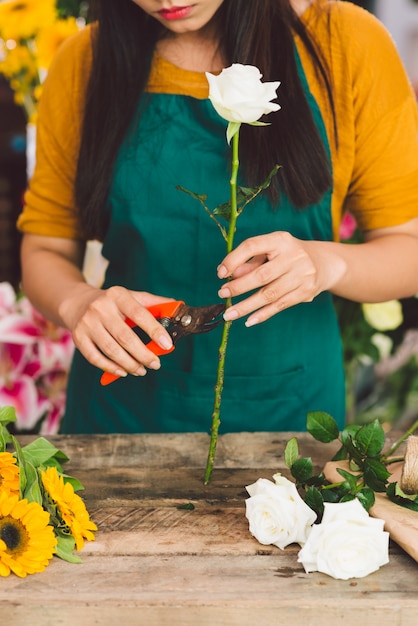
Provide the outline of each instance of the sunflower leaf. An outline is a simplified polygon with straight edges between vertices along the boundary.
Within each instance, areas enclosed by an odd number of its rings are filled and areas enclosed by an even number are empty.
[[[43,437],[38,438],[22,448],[22,452],[26,460],[34,465],[34,467],[38,467],[42,465],[48,465],[48,461],[54,458],[59,462],[64,463],[69,460],[65,454]]]
[[[78,555],[74,554],[75,544],[75,540],[71,535],[67,535],[57,534],[57,545],[55,549],[55,552],[58,557],[68,562],[73,563],[81,563],[82,559]]]

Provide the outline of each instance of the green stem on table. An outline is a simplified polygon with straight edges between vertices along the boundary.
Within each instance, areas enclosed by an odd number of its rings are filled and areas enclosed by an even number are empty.
[[[223,331],[219,351],[219,357],[215,390],[214,406],[212,416],[211,437],[205,473],[204,484],[208,484],[210,480],[215,460],[217,442],[220,423],[220,410],[223,386],[224,382],[224,374],[225,358],[231,321],[224,323]],[[239,128],[232,138],[232,162],[230,184],[230,206],[231,210],[227,240],[227,255],[231,252],[233,248],[234,238],[238,214],[237,207],[237,180],[239,165]],[[232,304],[231,298],[227,298],[226,303],[227,308]]]
[[[398,448],[408,437],[414,433],[414,432],[418,427],[418,420],[416,420],[412,425],[395,443],[384,455],[382,458],[387,461],[388,457],[392,456],[394,453]]]

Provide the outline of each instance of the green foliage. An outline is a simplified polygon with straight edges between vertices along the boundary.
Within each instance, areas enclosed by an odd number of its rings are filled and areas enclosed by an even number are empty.
[[[83,489],[83,485],[75,478],[64,474],[62,465],[69,460],[65,454],[44,438],[40,437],[22,447],[15,436],[9,434],[8,425],[17,421],[14,407],[9,406],[0,409],[0,452],[5,452],[6,446],[11,445],[14,451],[19,469],[20,491],[20,498],[25,499],[29,502],[35,502],[42,506],[50,515],[52,524],[58,541],[56,552],[58,556],[67,561],[78,564],[82,559],[73,553],[75,546],[75,540],[68,527],[63,520],[57,505],[50,500],[42,482],[42,472],[49,467],[55,467],[62,476],[65,482],[71,483],[75,491]]]
[[[325,412],[310,412],[307,417],[307,430],[318,442],[327,443],[339,440],[340,446],[332,461],[347,460],[347,468],[337,468],[341,481],[331,483],[322,472],[315,474],[312,459],[308,457],[299,458],[299,446],[295,437],[289,440],[285,448],[285,462],[296,482],[297,487],[304,496],[304,501],[318,514],[318,522],[323,518],[324,502],[343,502],[357,498],[367,511],[374,505],[376,492],[385,492],[390,499],[400,505],[418,511],[418,495],[410,496],[404,494],[397,483],[389,483],[390,474],[388,467],[392,461],[392,456],[399,446],[418,426],[418,420],[389,450],[385,451],[385,433],[378,419],[364,425],[354,424],[348,425],[340,432],[334,418]]]

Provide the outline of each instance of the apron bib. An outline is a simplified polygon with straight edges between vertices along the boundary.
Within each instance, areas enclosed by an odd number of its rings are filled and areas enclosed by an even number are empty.
[[[102,252],[109,262],[104,288],[115,285],[175,298],[193,306],[209,305],[219,301],[217,291],[223,282],[217,278],[216,268],[225,255],[225,243],[217,227],[197,200],[175,188],[180,185],[196,193],[208,195],[207,204],[211,209],[229,199],[230,151],[225,138],[226,122],[218,115],[209,101],[186,96],[144,93],[140,103],[140,123],[127,135],[116,162],[109,201],[110,224]],[[243,320],[234,321],[229,336],[221,411],[221,432],[305,430],[307,411],[326,410],[343,426],[345,414],[345,389],[340,335],[331,294],[322,292],[313,302],[295,306],[254,327],[246,328]],[[161,357],[162,366],[159,371],[149,371],[145,377],[128,376],[105,387],[100,386],[101,371],[87,363],[80,353],[76,351],[69,381],[66,412],[60,431],[69,433],[150,432],[210,431],[221,327],[209,333],[181,339],[173,353]],[[306,240],[332,240],[331,191],[319,203],[304,210],[295,210],[285,198],[276,209],[264,198],[258,198],[246,207],[238,220],[235,245],[251,236],[282,230]],[[323,140],[327,144],[325,129],[318,107],[310,93],[302,72],[310,104]]]

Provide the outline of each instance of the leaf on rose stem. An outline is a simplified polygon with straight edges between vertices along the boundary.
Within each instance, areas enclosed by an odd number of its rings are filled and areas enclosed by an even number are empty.
[[[364,483],[369,487],[375,491],[380,492],[386,491],[387,479],[390,475],[385,465],[379,461],[375,459],[365,458],[363,465],[364,479]]]
[[[333,456],[331,460],[333,461],[337,461],[346,460],[348,455],[347,451],[344,446],[341,446],[334,456]]]
[[[375,495],[373,490],[367,487],[362,488],[356,495],[357,498],[368,513],[375,502]]]
[[[228,124],[226,136],[228,145],[230,145],[232,138],[239,132],[241,124],[240,122],[234,122],[230,121]]]
[[[418,501],[415,500],[413,501],[406,497],[402,497],[396,493],[397,486],[396,488],[397,483],[393,482],[388,484],[386,491],[387,495],[390,500],[396,504],[408,509],[413,510],[418,512]]]
[[[354,475],[347,471],[341,468],[337,468],[337,472],[341,475],[348,484],[351,492],[355,493],[357,489],[357,485],[358,483],[359,477]]]
[[[336,503],[339,502],[341,495],[338,490],[324,489],[321,492],[324,502]]]
[[[358,467],[361,467],[363,457],[360,451],[356,448],[355,443],[350,433],[344,431],[341,432],[341,439],[344,447],[350,459],[350,466],[351,464],[351,459],[355,462]]]
[[[298,441],[296,437],[292,437],[287,443],[285,447],[284,456],[286,466],[290,469],[297,459],[299,455]]]
[[[312,475],[313,470],[313,466],[312,459],[307,457],[296,460],[290,468],[292,475],[298,483],[303,483],[307,481]]]
[[[324,509],[324,499],[320,491],[312,486],[307,489],[304,499],[305,503],[316,513],[318,517],[317,522],[321,520],[323,515]]]
[[[332,416],[325,412],[317,411],[308,413],[306,425],[308,432],[317,440],[323,443],[328,443],[338,438],[339,436],[339,429],[336,422]]]
[[[373,457],[378,456],[382,450],[385,442],[385,433],[379,421],[376,418],[374,421],[361,427],[355,434],[355,444],[365,455]]]

